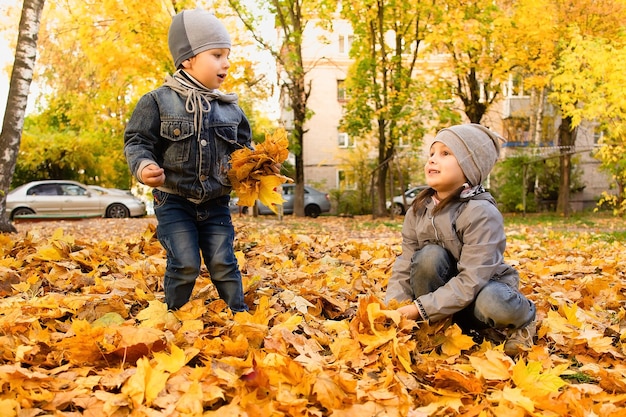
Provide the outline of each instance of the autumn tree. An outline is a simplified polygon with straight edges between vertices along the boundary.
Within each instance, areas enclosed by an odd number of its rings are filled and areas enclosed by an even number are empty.
[[[451,92],[462,104],[462,110],[471,123],[480,123],[490,107],[498,97],[501,82],[511,66],[505,58],[508,43],[500,35],[509,26],[509,21],[496,2],[489,0],[446,0],[437,4],[437,13],[433,28],[427,39],[428,44],[432,47],[431,52],[443,54],[447,64],[441,73],[442,81],[447,83]]]
[[[577,81],[582,74],[589,74],[585,67],[585,61],[580,62],[578,66],[564,65],[572,62],[568,57],[572,52],[572,46],[578,36],[590,39],[597,39],[616,40],[622,38],[626,21],[626,3],[622,0],[607,0],[598,2],[594,0],[582,0],[575,2],[564,0],[554,0],[554,5],[559,40],[555,52],[555,68],[552,74],[558,78],[549,97],[563,115],[559,131],[558,144],[560,148],[560,184],[557,211],[565,216],[569,214],[569,202],[571,163],[572,153],[575,143],[575,131],[583,120],[574,109],[579,106],[584,106],[588,98],[580,94],[581,89],[577,87]]]
[[[428,2],[384,1],[368,1],[356,0],[342,3],[342,14],[352,25],[354,32],[354,40],[350,54],[354,61],[346,81],[349,99],[342,123],[349,134],[363,137],[374,136],[377,147],[377,166],[372,175],[373,216],[378,217],[386,214],[386,194],[388,173],[400,140],[418,147],[424,131],[424,114],[433,114],[426,98],[427,87],[424,79],[417,77],[418,69],[425,69],[419,65],[420,48],[432,11]]]
[[[89,151],[91,160],[75,161],[73,176],[83,181],[124,188],[131,188],[131,177],[124,158],[122,140],[125,123],[138,97],[162,82],[166,73],[173,69],[167,46],[167,31],[175,8],[166,2],[152,2],[144,4],[121,0],[91,3],[75,0],[64,2],[52,2],[43,16],[40,46],[39,81],[45,87],[38,114],[32,117],[32,129],[42,140],[55,142],[55,137],[73,138],[64,151],[82,154],[81,150]],[[45,163],[60,164],[64,163],[38,147],[24,148],[24,168]],[[85,178],[84,173],[90,171],[92,176]]]
[[[279,88],[286,93],[286,100],[293,114],[293,128],[290,133],[290,150],[295,156],[295,178],[296,190],[294,202],[294,214],[300,217],[304,216],[304,143],[306,133],[305,124],[309,116],[309,110],[307,106],[311,86],[307,82],[307,73],[311,70],[304,65],[302,49],[304,34],[307,26],[325,21],[336,6],[336,2],[328,0],[275,0],[254,2],[239,0],[228,0],[230,5],[260,47],[269,52],[279,67]],[[276,40],[276,31],[270,35],[263,32],[263,24],[267,22],[267,16],[272,16],[279,34]]]
[[[610,39],[618,39],[624,27],[624,0],[607,0],[603,1],[585,0],[574,2],[563,0],[519,0],[514,2],[506,1],[498,2],[506,16],[510,17],[511,24],[504,27],[499,36],[503,39],[508,47],[504,56],[513,73],[521,78],[524,90],[530,91],[531,103],[531,112],[529,120],[529,130],[531,141],[536,145],[540,145],[546,133],[542,132],[544,124],[544,110],[548,101],[560,112],[560,124],[555,138],[548,138],[555,142],[559,150],[559,192],[557,206],[557,211],[566,216],[569,212],[569,196],[572,185],[572,174],[573,168],[572,157],[575,153],[576,130],[583,119],[573,117],[571,109],[583,106],[585,98],[577,93],[574,80],[591,75],[585,69],[584,59],[580,61],[578,66],[570,65],[566,70],[561,66],[567,62],[571,64],[577,62],[577,58],[571,60],[567,57],[572,53],[572,42],[577,35]],[[597,68],[605,68],[602,64]]]
[[[37,46],[40,20],[45,0],[24,0],[20,22],[14,62],[10,80],[10,86],[0,139],[0,148],[2,152],[0,168],[0,232],[16,232],[15,228],[10,222],[6,214],[6,198],[14,171],[20,144],[26,110],[29,91],[33,76],[37,52]]]
[[[576,34],[571,40],[567,48],[563,51],[558,69],[553,78],[553,93],[559,100],[560,107],[565,117],[571,120],[572,125],[578,126],[585,120],[591,120],[603,134],[596,156],[601,162],[601,167],[611,174],[617,189],[617,195],[604,194],[603,200],[611,205],[620,214],[625,211],[626,165],[625,151],[626,145],[626,93],[623,88],[626,83],[626,36],[606,38],[588,37]]]
[[[40,43],[39,80],[45,87],[38,113],[31,117],[18,166],[22,180],[60,175],[85,182],[130,189],[133,182],[123,154],[123,130],[137,99],[143,94],[161,84],[167,74],[174,71],[167,43],[167,33],[172,15],[182,9],[196,7],[196,1],[158,2],[143,4],[127,0],[93,3],[71,0],[67,2],[52,2],[44,13]],[[256,120],[267,125],[256,113],[253,103],[260,97],[265,97],[270,93],[266,81],[255,75],[254,62],[245,53],[233,53],[230,74],[223,86],[225,90],[238,92],[241,98],[240,103],[249,115],[254,129]],[[42,153],[41,142],[52,144]],[[245,42],[235,41],[235,48],[241,48]],[[232,38],[237,39],[237,31],[231,30]]]
[[[547,93],[554,64],[555,50],[557,46],[559,34],[556,28],[557,19],[555,6],[553,0],[518,0],[514,2],[501,2],[503,11],[510,19],[511,24],[504,28],[499,35],[507,45],[505,58],[509,64],[511,78],[518,78],[520,86],[515,86],[530,95],[529,135],[531,143],[539,146],[544,138],[543,120]]]

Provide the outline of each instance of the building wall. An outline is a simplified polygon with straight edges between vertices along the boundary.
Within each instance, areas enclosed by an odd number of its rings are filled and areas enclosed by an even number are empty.
[[[306,79],[311,88],[311,93],[307,104],[312,114],[310,118],[305,125],[304,151],[305,177],[307,183],[324,191],[339,188],[337,171],[348,149],[338,147],[339,125],[343,111],[343,103],[338,97],[338,82],[346,79],[348,69],[351,63],[349,56],[350,40],[353,32],[347,21],[338,20],[333,24],[334,32],[329,34],[311,22],[306,30],[303,47],[304,67],[307,72]]]

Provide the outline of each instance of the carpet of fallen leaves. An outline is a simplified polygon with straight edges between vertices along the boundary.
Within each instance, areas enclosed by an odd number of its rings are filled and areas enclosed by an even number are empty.
[[[539,325],[536,347],[516,358],[505,356],[500,345],[470,338],[449,322],[418,326],[381,302],[395,257],[399,254],[401,219],[374,221],[369,217],[346,218],[322,217],[316,219],[235,217],[237,253],[251,312],[232,315],[216,294],[205,271],[198,280],[192,301],[176,313],[165,311],[161,282],[165,266],[164,254],[156,238],[154,218],[120,220],[106,219],[17,223],[18,234],[0,234],[0,416],[245,416],[256,417],[279,416],[623,416],[626,405],[626,335],[625,302],[626,296],[624,220],[607,219],[600,227],[553,227],[549,224],[507,226],[508,241],[507,260],[520,270],[523,292],[537,304]]]

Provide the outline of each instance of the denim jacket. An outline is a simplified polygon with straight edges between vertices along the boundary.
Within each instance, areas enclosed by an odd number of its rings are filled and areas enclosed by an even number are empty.
[[[235,150],[251,146],[251,129],[246,116],[237,104],[215,100],[211,101],[211,110],[207,113],[203,113],[199,135],[194,126],[194,114],[186,111],[184,98],[166,85],[145,94],[139,101],[127,125],[124,136],[124,152],[132,174],[140,181],[140,171],[150,163],[155,163],[165,170],[165,183],[157,189],[184,197],[195,203],[199,203],[228,194],[231,190],[231,185],[227,175],[230,167],[230,156]]]

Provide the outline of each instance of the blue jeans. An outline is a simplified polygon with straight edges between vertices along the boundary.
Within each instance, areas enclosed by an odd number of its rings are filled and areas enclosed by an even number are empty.
[[[462,310],[454,315],[454,320],[460,324],[462,328],[470,328],[479,329],[489,327],[499,329],[514,329],[524,327],[535,318],[536,310],[535,305],[529,300],[516,288],[501,282],[490,280],[480,291],[473,302]],[[429,293],[444,285],[458,273],[454,257],[443,247],[436,245],[428,245],[413,254],[411,261],[410,281],[415,297]]]
[[[228,205],[229,196],[220,197],[201,204],[195,204],[182,197],[153,189],[155,212],[158,221],[157,236],[167,255],[167,261],[164,282],[165,300],[168,308],[172,310],[178,309],[188,302],[200,271],[202,259],[203,259],[219,295],[228,305],[233,312],[247,311],[248,307],[244,301],[242,278],[234,252],[234,229]]]

